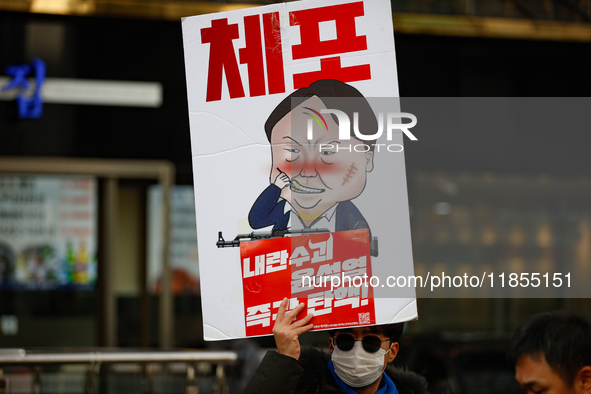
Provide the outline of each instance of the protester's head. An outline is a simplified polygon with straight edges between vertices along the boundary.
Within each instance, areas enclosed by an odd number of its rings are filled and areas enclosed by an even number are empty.
[[[566,311],[540,313],[531,318],[518,328],[512,339],[508,353],[509,360],[516,368],[516,379],[524,390],[529,393],[560,394],[582,394],[591,393],[591,325],[584,319]]]
[[[370,326],[330,331],[329,349],[335,372],[339,378],[352,387],[363,387],[374,383],[381,375],[387,364],[395,359],[399,349],[398,341],[404,327],[403,323]]]
[[[354,133],[350,139],[339,139],[339,126],[337,117],[321,112],[327,109],[335,109],[346,113],[353,124],[354,112],[358,113],[359,133],[366,135],[374,135],[377,130],[377,120],[366,99],[354,88],[344,83],[333,80],[320,80],[305,88],[297,90],[281,102],[270,115],[265,125],[265,130],[272,147],[272,165],[270,175],[271,184],[282,172],[288,175],[291,181],[290,186],[283,189],[281,196],[288,201],[305,223],[314,221],[320,215],[339,202],[350,200],[360,195],[364,189],[368,172],[373,170],[374,141],[362,141],[356,138]]]

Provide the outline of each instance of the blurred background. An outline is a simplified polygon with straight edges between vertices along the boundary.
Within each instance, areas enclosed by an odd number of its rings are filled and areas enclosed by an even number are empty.
[[[238,392],[264,348],[273,346],[272,338],[206,343],[202,339],[197,248],[193,200],[192,170],[180,17],[268,4],[273,2],[117,0],[0,0],[0,87],[9,82],[7,66],[32,64],[34,57],[45,61],[47,89],[53,84],[54,98],[45,100],[42,117],[22,120],[14,96],[0,92],[0,356],[4,349],[95,349],[99,347],[146,350],[153,348],[233,349],[239,362],[226,368],[227,386],[221,385],[215,359],[185,374],[186,368],[114,368],[97,383],[88,383],[88,370],[61,364],[40,368],[6,367],[4,372],[13,382],[9,392],[87,392],[91,391],[178,392],[185,390],[185,382],[203,381],[189,386],[201,392]],[[474,131],[468,143],[452,131],[443,138],[423,138],[405,147],[415,266],[419,273],[436,266],[447,272],[462,271],[467,266],[502,263],[518,272],[527,266],[555,270],[574,261],[591,270],[591,209],[586,202],[591,196],[591,133],[561,127],[555,130],[511,130],[502,137],[518,148],[509,150]],[[400,97],[586,97],[591,90],[591,0],[392,0]],[[528,317],[543,310],[568,309],[591,318],[589,299],[469,299],[418,299],[420,320],[407,324],[398,362],[427,376],[432,393],[505,393],[519,391],[503,355],[513,330]],[[327,334],[317,333],[303,338],[304,342],[325,346]]]

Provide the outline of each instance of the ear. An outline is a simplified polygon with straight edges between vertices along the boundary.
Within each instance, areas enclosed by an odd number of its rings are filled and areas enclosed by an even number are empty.
[[[591,366],[585,366],[580,369],[575,378],[574,386],[575,390],[575,393],[586,394],[591,394]]]
[[[397,355],[397,354],[399,350],[399,344],[398,342],[394,342],[391,347],[390,351],[387,356],[387,362],[389,363],[393,361]]]
[[[373,160],[374,156],[374,152],[373,151],[369,151],[365,153],[366,155],[366,161],[365,170],[366,172],[370,172],[372,171],[374,167]]]
[[[333,341],[333,337],[329,337],[329,351],[331,355],[332,355],[334,348]]]

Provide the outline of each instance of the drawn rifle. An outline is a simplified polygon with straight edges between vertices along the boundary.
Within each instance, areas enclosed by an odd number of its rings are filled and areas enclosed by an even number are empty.
[[[216,244],[218,248],[235,247],[239,247],[241,242],[246,242],[267,239],[281,238],[286,236],[295,235],[301,235],[325,233],[331,232],[325,228],[315,228],[313,229],[290,230],[288,229],[274,229],[270,232],[253,232],[246,234],[238,234],[232,241],[227,241],[223,238],[221,230],[218,233],[218,240]]]

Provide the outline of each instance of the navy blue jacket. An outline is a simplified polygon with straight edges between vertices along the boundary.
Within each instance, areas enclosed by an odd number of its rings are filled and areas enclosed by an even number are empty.
[[[242,394],[344,394],[336,383],[327,366],[330,356],[329,352],[318,349],[303,347],[299,361],[271,350],[266,354],[245,390]],[[427,381],[422,377],[412,372],[389,365],[385,372],[392,380],[396,386],[399,394],[427,394]]]
[[[263,228],[272,225],[274,230],[279,229],[286,229],[289,222],[290,212],[284,212],[286,201],[284,200],[278,201],[282,190],[273,183],[262,192],[253,205],[249,213],[248,219],[251,228],[256,229]],[[335,231],[342,231],[362,229],[369,229],[369,225],[361,213],[351,201],[339,202],[335,214],[336,216]],[[370,229],[370,240],[372,239]]]

